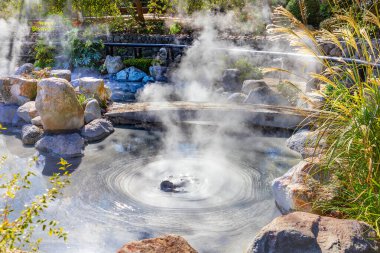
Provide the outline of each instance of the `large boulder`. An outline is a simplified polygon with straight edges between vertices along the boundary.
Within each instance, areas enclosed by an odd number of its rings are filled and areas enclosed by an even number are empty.
[[[261,104],[283,106],[288,106],[290,105],[287,99],[281,95],[275,92],[267,86],[262,86],[264,87],[260,87],[256,88],[250,92],[244,103],[253,104]]]
[[[160,237],[159,238],[147,239],[140,241],[131,242],[124,245],[117,253],[196,253],[197,251],[193,248],[191,246],[185,239],[179,236],[171,235]]]
[[[105,119],[95,119],[88,124],[84,126],[81,132],[81,135],[89,142],[94,142],[102,140],[115,131],[111,122]]]
[[[242,89],[242,93],[247,94],[247,95],[253,90],[257,88],[264,87],[269,87],[265,82],[264,80],[246,80],[243,82]]]
[[[27,124],[28,125],[24,125],[22,128],[21,138],[24,145],[33,145],[41,138],[43,134],[43,130],[35,125]]]
[[[35,101],[30,101],[19,107],[16,114],[26,122],[30,124],[32,119],[38,116],[38,112],[35,106]]]
[[[312,202],[316,199],[316,195],[320,186],[317,179],[319,175],[318,172],[318,168],[313,164],[305,161],[301,161],[282,176],[273,180],[272,185],[272,190],[276,203],[278,207],[282,213],[288,213],[296,210],[301,211],[305,211],[312,212]]]
[[[50,73],[50,77],[53,77],[65,79],[70,82],[71,82],[71,76],[72,74],[70,70],[51,70]]]
[[[344,220],[321,216],[313,214],[301,212],[295,212],[275,219],[261,230],[255,238],[247,253],[336,253],[340,252],[353,253],[371,253],[380,252],[379,243],[374,239],[376,235],[375,231],[366,223],[354,220]]]
[[[79,157],[84,155],[85,140],[77,133],[72,134],[68,134],[48,135],[43,136],[36,144],[35,146],[39,151],[49,153],[49,154],[65,158]]]
[[[21,75],[30,74],[34,69],[34,65],[31,63],[25,63],[16,70],[15,75]]]
[[[108,87],[106,87],[103,79],[99,79],[91,77],[85,77],[79,79],[79,83],[78,88],[79,88],[79,92],[84,95],[88,98],[95,98],[101,105],[105,105],[110,98],[111,95],[109,90]]]
[[[137,82],[141,82],[147,75],[146,73],[134,67],[130,67],[121,71],[116,74],[116,80],[121,81]]]
[[[67,80],[58,78],[50,78],[41,80],[38,84],[38,92],[35,105],[41,118],[44,130],[52,132],[79,130],[84,124],[84,111],[78,100],[73,87]]]
[[[107,55],[105,62],[105,65],[108,73],[110,74],[114,74],[119,72],[120,71],[124,68],[124,65],[121,57],[119,56],[111,57],[113,56]]]
[[[101,118],[101,109],[99,104],[97,100],[95,99],[93,99],[87,102],[84,113],[85,121],[86,124],[89,123],[94,120],[97,119]]]
[[[223,74],[222,79],[222,85],[225,91],[236,92],[240,92],[242,87],[242,85],[239,80],[240,71],[237,69],[226,69]]]

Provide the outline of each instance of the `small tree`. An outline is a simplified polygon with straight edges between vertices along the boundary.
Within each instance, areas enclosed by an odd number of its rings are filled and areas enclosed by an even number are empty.
[[[67,234],[62,228],[58,226],[58,222],[54,220],[48,220],[43,218],[43,212],[47,209],[49,204],[57,198],[61,193],[64,187],[69,184],[69,174],[67,170],[70,165],[62,158],[58,164],[62,173],[54,175],[49,179],[51,186],[44,195],[36,196],[32,202],[26,204],[24,209],[16,214],[12,203],[20,199],[21,192],[30,190],[33,187],[30,179],[36,175],[32,172],[28,170],[25,174],[19,173],[13,173],[11,174],[3,172],[0,168],[0,189],[1,193],[0,226],[0,252],[10,252],[18,250],[26,250],[30,252],[37,252],[42,239],[35,239],[32,237],[36,228],[38,227],[47,232],[50,236],[55,236],[66,240]],[[0,165],[4,164],[6,157],[0,158]],[[0,123],[0,130],[5,130]]]

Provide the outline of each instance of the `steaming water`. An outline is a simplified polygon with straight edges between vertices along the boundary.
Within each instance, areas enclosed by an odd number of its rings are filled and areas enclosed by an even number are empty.
[[[162,133],[130,129],[117,128],[115,133],[101,143],[87,145],[84,159],[70,161],[73,165],[72,183],[65,191],[63,196],[51,206],[47,213],[47,217],[59,220],[61,225],[69,232],[69,241],[65,243],[45,236],[41,251],[58,253],[75,252],[114,252],[126,242],[172,233],[184,236],[200,252],[243,252],[260,228],[279,215],[270,192],[269,183],[273,178],[281,175],[299,160],[299,156],[286,148],[284,138],[262,137],[252,135],[240,137],[226,136],[220,144],[225,146],[228,155],[221,156],[218,152],[204,152],[201,146],[185,141],[176,143],[176,153],[162,152]],[[6,167],[25,168],[27,161],[36,151],[32,148],[22,147],[20,140],[15,138],[18,133],[13,132],[8,135],[0,136],[1,154],[7,154],[9,158]],[[56,160],[40,157],[38,164],[32,168],[38,174],[34,182],[35,187],[31,195],[42,193],[46,187],[46,175],[51,174],[51,168],[55,167]],[[162,192],[159,184],[164,180],[170,180],[181,185],[175,193]],[[29,200],[29,195],[24,197]]]

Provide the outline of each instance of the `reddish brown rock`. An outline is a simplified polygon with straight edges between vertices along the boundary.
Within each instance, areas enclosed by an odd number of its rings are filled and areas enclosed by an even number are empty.
[[[315,253],[319,252],[328,253],[373,253],[380,252],[379,244],[375,239],[376,235],[375,231],[366,223],[354,220],[344,220],[307,213],[301,212],[295,212],[290,214],[279,217],[274,220],[268,225],[263,228],[255,238],[247,253]]]
[[[179,236],[172,235],[168,235],[168,236],[132,242],[128,243],[121,248],[117,253],[197,253],[197,251],[190,246],[186,240]]]

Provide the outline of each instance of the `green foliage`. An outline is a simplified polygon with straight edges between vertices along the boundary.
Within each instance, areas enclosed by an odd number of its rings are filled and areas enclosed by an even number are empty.
[[[319,12],[321,20],[325,20],[331,17],[332,17],[333,13],[331,5],[327,2],[322,2],[320,5],[320,14]]]
[[[259,80],[263,78],[264,76],[262,71],[260,68],[256,67],[248,61],[250,60],[245,58],[241,58],[232,63],[234,64],[230,67],[238,69],[240,71],[239,80],[241,82],[243,82],[245,80]]]
[[[148,3],[149,13],[153,13],[156,16],[160,16],[164,14],[168,14],[174,11],[173,7],[173,1],[167,0],[150,0]]]
[[[149,67],[152,66],[153,62],[153,59],[145,58],[139,58],[137,59],[127,59],[123,61],[126,67],[132,67],[132,66],[137,68],[145,72],[145,73],[149,73]]]
[[[308,22],[306,23],[313,26],[318,27],[320,20],[320,4],[319,0],[290,0],[286,7],[286,9],[290,11],[297,19],[304,22]]]
[[[104,45],[102,41],[94,39],[92,36],[84,34],[83,37],[78,37],[77,31],[73,31],[69,38],[69,42],[66,48],[67,54],[69,55],[71,62],[72,67],[78,67],[99,68],[102,64],[102,60],[104,57]]]
[[[180,34],[182,30],[182,26],[177,22],[176,22],[172,24],[169,29],[169,33],[172,34]]]
[[[39,40],[37,44],[34,49],[35,54],[36,52],[35,60],[36,60],[34,64],[37,67],[44,68],[49,67],[53,67],[54,65],[54,56],[55,54],[54,47],[46,45],[46,44],[43,40]]]
[[[280,8],[276,10],[276,14],[289,18],[292,24],[292,31],[288,30],[288,39],[300,46],[302,51],[311,51],[315,54],[322,52],[319,43],[328,42],[339,48],[343,45],[351,45],[348,53],[350,58],[355,58],[358,54],[364,63],[350,63],[342,62],[333,64],[326,59],[319,59],[325,70],[321,73],[315,73],[311,75],[327,88],[322,89],[326,102],[323,113],[319,114],[315,123],[316,129],[320,135],[318,138],[327,144],[318,158],[318,167],[329,176],[329,180],[323,182],[326,189],[334,189],[329,196],[320,196],[313,205],[315,211],[327,215],[362,220],[373,226],[380,238],[380,92],[379,88],[380,82],[376,68],[371,63],[377,58],[373,55],[380,51],[379,44],[369,36],[371,25],[380,28],[380,17],[374,13],[368,12],[363,13],[363,23],[357,22],[356,15],[347,14],[335,17],[342,23],[338,30],[327,32],[323,30],[311,32],[297,20],[292,18],[286,10]],[[281,28],[273,28],[271,32],[283,32],[287,29]]]
[[[78,94],[77,97],[77,99],[80,104],[81,106],[82,104],[83,109],[85,109],[86,103],[88,100],[87,96],[83,94]]]
[[[68,235],[62,228],[58,226],[58,222],[54,220],[48,220],[42,217],[44,212],[48,207],[48,205],[52,202],[61,194],[63,189],[70,183],[69,174],[67,170],[71,165],[62,159],[58,164],[62,173],[54,175],[49,179],[51,186],[43,195],[36,196],[30,203],[26,203],[25,207],[18,215],[14,211],[13,203],[19,201],[24,191],[29,191],[33,186],[31,181],[35,174],[30,171],[23,173],[15,173],[11,174],[7,171],[0,173],[0,187],[2,200],[0,214],[1,221],[0,226],[0,252],[12,252],[20,249],[32,252],[38,252],[39,246],[42,240],[33,237],[34,232],[37,227],[48,233],[48,235],[57,237],[66,240]],[[6,156],[0,160],[0,164],[4,163]]]

